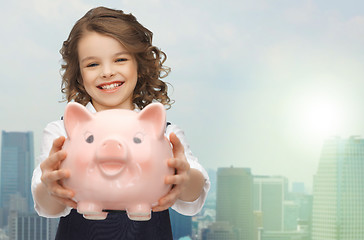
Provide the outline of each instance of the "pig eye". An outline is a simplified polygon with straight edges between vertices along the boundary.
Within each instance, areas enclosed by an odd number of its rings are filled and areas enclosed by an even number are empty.
[[[136,137],[133,138],[134,143],[139,144],[143,141],[139,138],[137,137]]]
[[[87,133],[85,137],[86,139],[84,140],[88,143],[92,143],[94,141],[94,137],[91,133]]]
[[[143,139],[143,134],[142,133],[138,133],[134,136],[133,141],[135,144],[139,144],[142,143]]]

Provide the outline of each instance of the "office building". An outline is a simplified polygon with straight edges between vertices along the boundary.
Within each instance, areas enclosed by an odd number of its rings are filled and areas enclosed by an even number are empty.
[[[261,232],[261,236],[259,240],[310,240],[308,232],[289,231],[282,231],[284,232],[278,231],[264,231],[264,230]]]
[[[285,230],[291,230],[301,228],[303,222],[305,226],[305,231],[311,233],[312,205],[312,195],[308,195],[303,193],[295,192],[289,194],[289,200],[285,202]]]
[[[237,168],[231,167],[229,168],[219,168],[217,174],[217,191],[216,214],[216,222],[228,222],[233,227],[233,231],[238,232],[239,238],[237,239],[252,240],[253,238],[254,234],[253,195],[253,177],[249,168]]]
[[[33,210],[33,202],[30,188],[32,173],[34,166],[33,137],[33,132],[8,132],[2,131],[1,159],[0,182],[0,205],[3,215],[1,223],[2,227],[6,222],[8,214],[10,196],[13,194],[18,194],[26,199],[28,211]]]
[[[314,177],[313,192],[312,232],[312,240],[353,240],[364,239],[364,157],[364,139],[353,137],[346,139],[337,137],[325,140],[321,154],[317,172]]]
[[[213,222],[208,228],[204,229],[203,230],[201,234],[201,239],[204,240],[239,240],[239,234],[237,230],[228,222]]]
[[[55,239],[56,232],[58,224],[58,219],[50,218],[45,218],[41,217],[34,213],[20,213],[16,211],[10,211],[8,218],[9,239],[14,240],[51,240]]]
[[[300,207],[298,203],[293,201],[284,201],[284,218],[283,216],[284,222],[284,231],[293,231],[297,229],[297,225],[299,218],[299,213]]]
[[[9,240],[9,238],[5,231],[6,230],[0,229],[0,240]]]
[[[305,194],[306,190],[305,192],[305,184],[302,182],[293,182],[292,185],[292,193],[296,193]]]
[[[284,231],[284,202],[286,198],[288,189],[288,181],[286,178],[279,176],[254,176],[254,211],[262,212],[262,217],[263,229],[267,231]]]

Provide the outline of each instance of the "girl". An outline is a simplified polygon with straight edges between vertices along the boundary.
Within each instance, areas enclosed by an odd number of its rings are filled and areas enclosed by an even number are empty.
[[[84,105],[92,112],[115,108],[138,110],[142,109],[151,102],[159,101],[168,108],[172,105],[167,93],[167,85],[160,78],[167,76],[170,69],[163,65],[167,55],[152,45],[152,32],[141,25],[132,14],[125,14],[120,10],[114,10],[102,7],[98,7],[89,11],[74,26],[60,51],[64,60],[63,69],[62,90],[68,101],[75,101]],[[44,130],[42,147],[38,165],[34,171],[32,183],[32,192],[35,204],[35,208],[39,215],[46,217],[61,217],[56,238],[65,240],[82,239],[172,239],[168,208],[172,208],[184,215],[194,215],[200,211],[204,203],[210,184],[207,173],[192,154],[181,129],[174,125],[168,125],[166,132],[173,147],[173,158],[168,160],[168,165],[176,170],[174,175],[165,177],[165,183],[174,185],[170,192],[159,200],[159,205],[153,208],[152,219],[148,221],[135,222],[128,219],[124,211],[118,211],[110,212],[106,220],[100,221],[92,221],[84,219],[75,209],[78,205],[73,199],[74,193],[71,189],[67,189],[59,184],[60,180],[70,177],[69,171],[59,169],[60,162],[65,159],[66,153],[62,148],[66,135],[63,122],[59,120],[48,124]]]

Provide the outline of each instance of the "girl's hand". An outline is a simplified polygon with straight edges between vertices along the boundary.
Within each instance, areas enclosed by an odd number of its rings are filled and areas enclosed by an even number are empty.
[[[170,135],[170,141],[173,146],[173,155],[174,157],[168,160],[168,166],[175,169],[176,173],[175,175],[165,176],[165,183],[173,186],[169,193],[163,197],[159,201],[159,205],[153,208],[153,211],[162,211],[167,209],[172,206],[181,195],[185,189],[186,185],[190,178],[189,172],[190,170],[190,166],[185,156],[184,152],[184,148],[177,136],[173,132]]]
[[[69,171],[64,169],[59,169],[61,163],[66,157],[66,152],[61,149],[63,145],[66,138],[62,136],[54,140],[50,153],[47,159],[41,163],[40,167],[42,171],[41,181],[45,186],[49,194],[59,202],[65,206],[69,206],[73,208],[77,208],[77,203],[74,201],[72,199],[74,195],[73,191],[65,188],[60,184],[60,180],[64,179],[69,177],[70,175]]]

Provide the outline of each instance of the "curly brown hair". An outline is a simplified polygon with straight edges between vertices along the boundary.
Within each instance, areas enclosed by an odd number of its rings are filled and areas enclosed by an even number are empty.
[[[152,45],[152,32],[140,24],[132,14],[126,14],[121,10],[116,10],[103,7],[98,7],[88,11],[82,18],[78,20],[72,29],[67,40],[63,42],[63,45],[60,51],[64,62],[61,67],[62,79],[62,91],[66,96],[66,101],[74,101],[85,105],[92,99],[84,88],[79,65],[78,52],[78,43],[85,33],[91,31],[110,36],[117,40],[135,57],[138,67],[138,78],[136,86],[133,93],[133,103],[142,109],[153,101],[157,101],[163,104],[170,109],[172,102],[167,93],[168,89],[167,84],[161,80],[169,74],[170,68],[163,65],[167,57],[165,53],[156,47]]]

